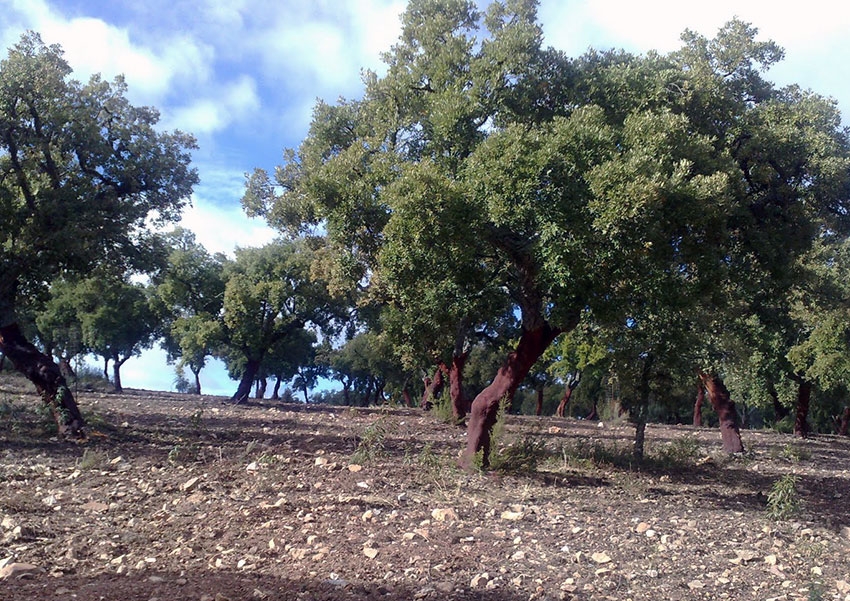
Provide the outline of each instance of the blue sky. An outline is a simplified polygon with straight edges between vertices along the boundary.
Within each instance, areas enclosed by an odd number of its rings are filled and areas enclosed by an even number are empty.
[[[260,245],[274,238],[263,222],[245,219],[239,204],[245,173],[256,167],[271,169],[279,163],[283,148],[297,146],[306,133],[313,104],[317,98],[359,97],[361,68],[381,71],[380,52],[389,48],[400,32],[399,15],[407,4],[399,0],[11,0],[0,0],[0,43],[5,50],[28,28],[39,32],[46,43],[59,43],[79,79],[98,72],[109,78],[124,73],[132,103],[156,106],[162,113],[162,127],[195,133],[200,146],[193,160],[202,180],[182,221],[210,251],[232,252],[233,247]],[[850,59],[850,5],[832,0],[809,0],[806,4],[760,0],[718,0],[700,3],[677,0],[541,0],[539,12],[546,43],[576,56],[588,48],[622,48],[639,54],[653,49],[665,52],[677,49],[681,32],[688,27],[709,37],[735,15],[758,27],[762,39],[772,39],[786,49],[786,59],[768,74],[778,84],[796,83],[837,100],[847,123],[850,112],[850,79],[846,76]],[[171,389],[174,373],[160,352],[152,351],[128,361],[122,369],[122,380],[128,388]],[[202,384],[210,393],[231,394],[235,387],[218,368],[202,372]]]

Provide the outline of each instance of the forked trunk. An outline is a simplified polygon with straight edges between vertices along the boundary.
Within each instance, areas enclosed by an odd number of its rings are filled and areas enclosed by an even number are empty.
[[[718,416],[721,433],[723,450],[728,453],[742,453],[744,449],[741,438],[737,412],[728,390],[719,376],[715,374],[700,373],[700,380],[705,388],[711,404]]]
[[[123,364],[127,359],[120,360],[118,356],[116,355],[112,357],[113,363],[113,384],[115,392],[119,393],[123,392],[123,388],[120,373],[120,369]]]
[[[267,377],[261,377],[257,379],[256,394],[256,399],[264,399],[267,387]]]
[[[84,436],[83,428],[85,423],[71,391],[55,362],[48,356],[40,352],[33,344],[26,340],[17,324],[13,323],[0,327],[0,350],[13,366],[33,383],[46,404],[51,408],[60,436],[80,438]]]
[[[252,386],[260,367],[260,360],[249,359],[247,362],[244,370],[237,390],[231,398],[231,401],[237,404],[246,403],[250,395]]]
[[[807,419],[810,407],[811,391],[811,383],[799,376],[793,378],[798,384],[797,403],[794,430],[794,435],[803,438],[807,437],[809,433],[809,427]]]
[[[511,402],[517,389],[533,365],[560,332],[558,328],[552,328],[545,320],[540,327],[524,330],[516,349],[509,354],[499,369],[492,383],[476,396],[472,403],[467,435],[467,445],[460,459],[460,465],[466,469],[472,468],[476,453],[482,451],[482,467],[488,467],[491,441],[491,430],[497,419],[500,402]]]
[[[196,370],[192,369],[192,372],[194,376],[195,384],[195,392],[198,396],[202,394],[201,389],[201,384],[199,376],[200,369]]]
[[[697,392],[694,406],[693,425],[695,427],[702,427],[702,408],[705,398],[705,388],[700,380],[697,383]]]
[[[424,378],[425,387],[421,404],[420,406],[427,411],[431,409],[436,401],[440,396],[444,387],[445,383],[443,374],[444,366],[438,365],[435,371],[433,378]]]
[[[564,393],[556,410],[556,415],[559,417],[564,417],[566,407],[571,399],[573,392],[580,382],[581,378],[581,371],[576,371],[575,374],[570,374],[569,378],[566,384]]]
[[[449,376],[450,392],[453,416],[459,422],[464,419],[469,410],[469,402],[463,391],[463,371],[469,352],[464,352],[459,355],[453,356],[451,365],[449,369]]]

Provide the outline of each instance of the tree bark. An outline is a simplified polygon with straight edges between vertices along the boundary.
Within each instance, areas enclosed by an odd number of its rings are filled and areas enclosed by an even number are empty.
[[[258,399],[264,399],[267,387],[267,377],[261,377],[257,379],[256,393],[255,398]]]
[[[463,370],[470,352],[466,351],[452,356],[452,363],[449,369],[449,385],[453,416],[459,422],[465,418],[469,410],[469,403],[463,391]]]
[[[581,378],[581,371],[577,371],[570,374],[566,384],[564,393],[556,410],[556,415],[563,418],[565,413],[566,408],[576,387],[579,385]]]
[[[744,449],[741,438],[737,412],[728,390],[720,377],[715,374],[708,374],[700,372],[700,379],[705,389],[713,408],[718,415],[722,441],[722,449],[728,453],[742,453]]]
[[[693,423],[693,427],[702,427],[702,408],[705,398],[705,388],[700,380],[697,383],[697,392],[694,406]]]
[[[794,435],[805,439],[809,433],[809,427],[807,419],[810,407],[811,391],[811,383],[806,380],[801,376],[794,376],[793,379],[798,383],[798,390],[796,412],[794,428]]]
[[[46,404],[51,408],[60,436],[83,438],[85,422],[70,389],[56,364],[52,358],[42,353],[24,337],[16,322],[0,327],[0,350],[16,369],[32,382]]]
[[[195,384],[195,392],[198,396],[202,394],[201,389],[201,384],[199,374],[201,369],[195,370],[190,368],[194,376]]]
[[[840,425],[838,433],[844,436],[848,435],[848,431],[850,430],[850,406],[846,406],[842,414]]]
[[[489,459],[492,428],[496,421],[500,404],[504,401],[511,402],[517,389],[533,365],[560,332],[559,328],[554,328],[542,320],[542,324],[532,329],[524,329],[516,349],[509,354],[499,369],[492,383],[476,396],[472,403],[467,435],[467,445],[460,459],[460,465],[466,469],[471,469],[477,452],[482,451],[482,467],[489,467]]]
[[[544,386],[541,384],[537,386],[536,393],[536,410],[535,415],[538,416],[542,415],[543,404],[544,392]]]
[[[120,373],[120,369],[122,365],[126,362],[127,358],[122,360],[116,355],[112,356],[113,370],[113,385],[115,393],[119,393],[123,392],[123,388]]]
[[[231,401],[237,404],[245,403],[249,398],[252,386],[260,367],[260,360],[249,359],[247,362],[239,383],[237,390],[231,398]]]
[[[431,409],[436,399],[440,397],[445,384],[442,365],[438,365],[435,371],[433,378],[424,378],[425,388],[420,407],[427,411]]]
[[[767,391],[771,398],[776,420],[778,422],[787,417],[790,413],[788,408],[781,404],[778,393],[773,382],[768,380],[767,385]]]
[[[412,407],[413,405],[413,400],[411,395],[410,392],[406,386],[402,391],[402,396],[404,400],[406,408],[407,407]]]
[[[279,395],[282,378],[280,376],[276,376],[276,379],[271,398],[274,400],[279,400],[280,396]]]

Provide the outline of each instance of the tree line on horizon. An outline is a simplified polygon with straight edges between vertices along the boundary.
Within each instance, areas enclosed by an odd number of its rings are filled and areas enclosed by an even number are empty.
[[[341,396],[445,404],[469,432],[461,463],[469,467],[478,452],[487,464],[492,426],[519,391],[539,413],[554,382],[559,416],[579,399],[614,399],[635,425],[635,450],[640,453],[648,419],[699,419],[703,399],[711,403],[726,452],[742,452],[740,426],[754,421],[792,422],[795,433],[847,427],[850,362],[848,234],[850,230],[850,142],[835,101],[797,86],[777,88],[764,74],[784,53],[749,24],[733,18],[711,39],[686,30],[680,49],[667,54],[591,50],[576,58],[544,45],[535,0],[494,1],[484,12],[465,0],[409,1],[400,38],[384,55],[385,75],[365,71],[363,97],[316,104],[308,134],[271,174],[259,168],[247,177],[243,208],[281,232],[278,240],[261,248],[238,249],[233,259],[210,254],[183,229],[159,235],[145,222],[152,213],[164,223],[175,220],[198,178],[190,167],[191,135],[155,131],[156,111],[127,104],[122,81],[75,83],[58,47],[45,47],[34,33],[26,35],[0,67],[0,215],[0,268],[0,349],[57,408],[63,431],[80,431],[82,419],[53,356],[69,358],[72,340],[112,362],[117,385],[122,361],[158,338],[172,359],[198,377],[208,357],[221,357],[238,383],[232,401],[245,401],[258,381],[290,381],[305,397],[318,378],[333,374],[342,382]],[[117,332],[151,324],[132,348]]]

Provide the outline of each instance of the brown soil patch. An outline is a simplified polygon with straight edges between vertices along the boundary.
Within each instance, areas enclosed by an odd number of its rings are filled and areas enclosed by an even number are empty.
[[[135,391],[122,395],[81,393],[80,406],[92,425],[90,438],[80,445],[48,438],[34,395],[0,385],[0,566],[27,563],[37,568],[0,580],[0,599],[11,601],[43,599],[201,601],[303,599],[437,600],[684,599],[850,599],[850,439],[825,436],[803,441],[771,432],[744,432],[747,455],[731,459],[720,454],[717,431],[650,425],[647,434],[649,460],[637,464],[627,458],[632,429],[626,424],[599,424],[553,418],[509,417],[501,446],[514,456],[514,468],[470,475],[453,467],[465,433],[420,411],[404,409],[353,409],[265,403],[234,408],[218,398]],[[799,509],[791,519],[769,519],[766,500],[777,479],[796,473]]]

